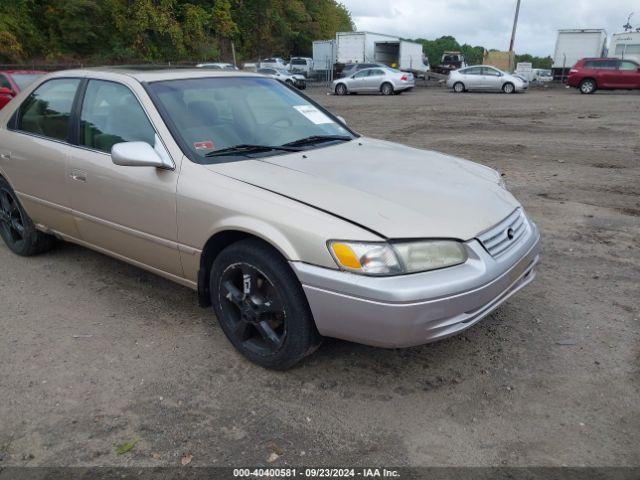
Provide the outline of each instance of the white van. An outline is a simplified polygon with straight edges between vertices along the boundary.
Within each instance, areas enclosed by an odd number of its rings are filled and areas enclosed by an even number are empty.
[[[292,73],[301,74],[305,76],[305,77],[309,77],[313,70],[313,59],[308,57],[292,57],[289,64],[289,69]]]

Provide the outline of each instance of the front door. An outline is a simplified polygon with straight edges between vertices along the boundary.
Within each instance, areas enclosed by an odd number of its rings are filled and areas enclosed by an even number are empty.
[[[349,91],[365,91],[367,88],[367,79],[370,73],[370,69],[365,69],[367,70],[362,70],[354,74],[351,81],[349,85]]]
[[[625,60],[624,60],[619,63],[618,78],[618,88],[631,89],[636,89],[640,88],[640,66],[634,62]]]
[[[487,90],[498,91],[502,88],[502,74],[497,70],[493,68],[489,67],[483,67],[482,84],[482,88]]]
[[[72,205],[75,219],[82,240],[98,248],[163,272],[182,277],[177,246],[176,198],[177,170],[166,170],[149,167],[126,167],[113,164],[110,154],[112,146],[117,143],[131,141],[144,141],[155,147],[160,154],[168,155],[140,102],[128,87],[119,83],[97,80],[89,80],[80,112],[79,133],[79,146],[70,157],[69,165],[72,188]]]

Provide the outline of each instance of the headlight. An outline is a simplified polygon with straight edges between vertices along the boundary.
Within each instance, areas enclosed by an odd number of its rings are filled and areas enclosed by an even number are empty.
[[[426,240],[418,241],[384,243],[332,241],[328,243],[330,251],[339,267],[350,272],[376,276],[386,276],[422,272],[457,265],[463,263],[467,260],[467,254],[464,245],[460,242],[448,240]]]

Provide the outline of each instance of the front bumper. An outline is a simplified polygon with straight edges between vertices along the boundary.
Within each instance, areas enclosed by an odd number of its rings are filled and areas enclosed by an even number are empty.
[[[462,265],[424,273],[393,277],[369,277],[313,266],[299,262],[291,263],[302,284],[319,331],[322,335],[374,346],[391,348],[417,346],[454,335],[474,325],[535,278],[534,268],[539,259],[539,233],[536,225],[529,221],[528,233],[506,252],[497,258],[492,257],[477,240],[468,241],[469,260]]]

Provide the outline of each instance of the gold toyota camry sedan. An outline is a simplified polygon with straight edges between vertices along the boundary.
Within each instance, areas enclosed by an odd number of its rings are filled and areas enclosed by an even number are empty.
[[[351,130],[343,121],[291,87],[261,75],[239,72],[191,70],[150,71],[115,69],[88,69],[54,73],[41,78],[14,98],[0,113],[0,234],[10,250],[25,257],[49,250],[57,239],[80,244],[137,266],[196,290],[202,307],[211,307],[230,342],[251,361],[268,368],[288,369],[319,346],[323,335],[381,347],[408,347],[444,338],[469,328],[534,279],[539,253],[539,231],[493,169],[458,158],[364,137]]]

